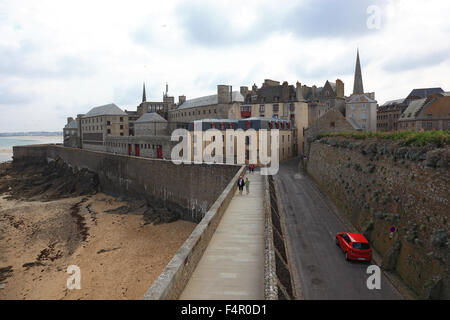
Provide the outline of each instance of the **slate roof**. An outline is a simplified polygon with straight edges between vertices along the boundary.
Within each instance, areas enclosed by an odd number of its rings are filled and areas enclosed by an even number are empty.
[[[415,118],[416,114],[416,112],[420,111],[420,110],[424,104],[427,99],[424,98],[424,99],[413,100],[408,106],[400,118],[400,120],[411,120]]]
[[[443,88],[424,88],[420,89],[416,89],[412,90],[410,94],[408,95],[407,99],[412,97],[425,98],[432,94],[437,93],[441,93],[445,92],[441,89]]]
[[[238,120],[232,119],[202,119],[198,120],[191,121],[193,122],[203,122],[207,123],[212,122],[212,123],[219,122],[221,123],[238,122]]]
[[[167,122],[167,120],[165,119],[157,113],[144,113],[139,119],[134,122],[137,123],[141,123],[158,122]]]
[[[216,94],[214,95],[206,96],[193,99],[187,100],[177,108],[177,110],[193,108],[213,105],[217,105],[218,103],[218,95]],[[232,94],[232,102],[244,102],[244,98],[241,93],[237,91],[233,91]]]
[[[77,123],[77,121],[75,120],[73,120],[66,125],[65,126],[64,128],[69,129],[76,129],[78,128]]]
[[[395,100],[391,100],[386,102],[382,105],[379,107],[385,107],[394,105],[403,103],[405,99],[397,99]]]
[[[109,104],[105,105],[92,108],[87,114],[82,117],[84,118],[97,116],[110,115],[122,115],[126,116],[127,114],[115,104]]]

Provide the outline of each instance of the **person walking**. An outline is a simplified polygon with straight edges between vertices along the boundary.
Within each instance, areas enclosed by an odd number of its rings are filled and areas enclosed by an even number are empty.
[[[245,184],[247,196],[249,194],[249,190],[250,182],[248,178],[246,178]]]
[[[237,183],[238,185],[239,190],[239,194],[242,195],[243,190],[245,183],[245,182],[242,176],[240,176]]]

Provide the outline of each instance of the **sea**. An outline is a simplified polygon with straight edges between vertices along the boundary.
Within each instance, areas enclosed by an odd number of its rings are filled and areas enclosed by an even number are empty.
[[[40,144],[63,143],[63,135],[59,136],[16,136],[0,137],[0,163],[10,161],[12,160],[13,152],[13,146],[27,145]]]

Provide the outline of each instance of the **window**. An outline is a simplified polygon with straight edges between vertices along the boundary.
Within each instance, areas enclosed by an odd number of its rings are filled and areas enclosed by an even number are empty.
[[[260,113],[264,113],[265,111],[265,105],[263,104],[261,104],[259,109]]]
[[[362,119],[366,119],[366,114],[364,112],[362,115]]]
[[[287,117],[289,112],[289,106],[286,104],[284,104],[283,107],[283,117]]]
[[[330,125],[331,128],[335,128],[335,122],[331,122]]]
[[[370,249],[370,245],[367,243],[359,243],[355,242],[352,244],[353,248],[361,250],[366,250]]]
[[[120,125],[120,129],[123,130],[124,126],[122,125]]]
[[[120,122],[123,122],[123,117],[120,117]]]
[[[273,111],[274,113],[279,111],[279,105],[278,104],[274,104],[273,107]]]
[[[111,134],[111,129],[107,129],[107,134]]]
[[[345,240],[348,244],[349,243],[351,242],[349,237],[347,236],[349,235],[344,234],[340,236],[344,239],[344,242]]]

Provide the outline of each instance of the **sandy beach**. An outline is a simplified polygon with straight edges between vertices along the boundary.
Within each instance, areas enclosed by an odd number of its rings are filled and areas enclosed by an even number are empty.
[[[13,150],[11,149],[0,149],[0,153],[12,153]]]
[[[0,269],[10,268],[11,272],[4,272],[2,276],[7,277],[0,287],[0,300],[9,299],[141,299],[153,282],[159,275],[195,227],[194,223],[179,220],[169,224],[153,225],[145,224],[142,214],[128,214],[124,215],[105,213],[105,210],[116,208],[124,204],[111,197],[101,193],[94,196],[72,198],[47,202],[30,202],[18,200],[6,200],[4,195],[0,197]],[[81,271],[81,290],[67,290],[66,283],[69,275],[66,271],[69,265],[77,265]],[[78,216],[71,215],[77,205],[79,209]]]

